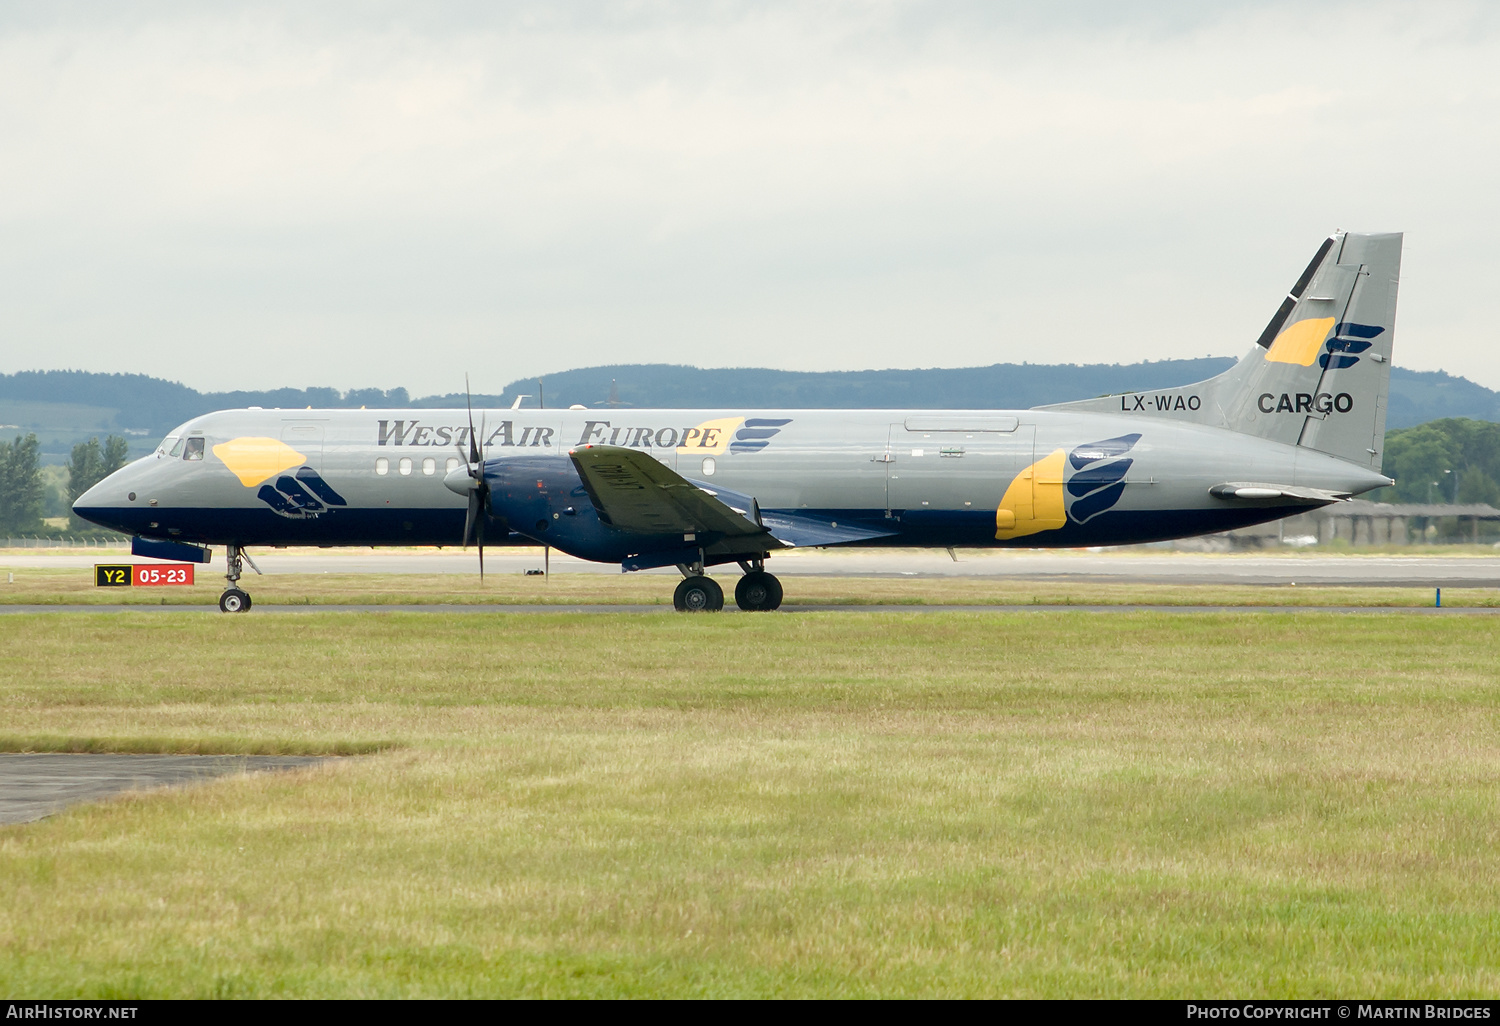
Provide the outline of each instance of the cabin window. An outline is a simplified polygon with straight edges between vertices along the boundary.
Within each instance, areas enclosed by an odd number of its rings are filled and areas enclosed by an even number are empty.
[[[453,472],[460,465],[458,459],[454,457],[448,457],[445,463],[445,474]]]
[[[422,465],[422,473],[426,476],[431,476],[435,474],[436,470],[436,461],[433,457],[423,458]]]
[[[704,476],[713,476],[716,470],[716,460],[712,457],[705,457],[702,462],[702,472]]]
[[[191,437],[186,440],[182,458],[189,461],[200,461],[204,458],[205,442],[204,437]]]
[[[409,476],[412,472],[413,462],[411,458],[404,457],[400,459],[398,466],[400,475]]]
[[[386,476],[389,472],[389,460],[385,457],[378,457],[375,462],[375,471],[378,476]]]

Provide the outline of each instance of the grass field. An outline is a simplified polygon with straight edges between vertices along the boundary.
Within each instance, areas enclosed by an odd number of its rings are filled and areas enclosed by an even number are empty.
[[[847,577],[784,576],[788,605],[1168,605],[1417,607],[1433,605],[1433,590],[1420,587],[1363,587],[1100,583],[1089,581],[1025,581],[996,576],[952,577]],[[420,604],[606,604],[671,606],[675,575],[555,574],[549,578],[493,573],[482,581],[474,574],[340,574],[276,574],[248,578],[245,584],[257,605]],[[8,570],[0,560],[0,605],[35,604],[137,605],[195,605],[212,609],[224,587],[223,578],[201,568],[192,587],[96,588],[88,568]],[[1500,589],[1448,587],[1443,604],[1456,607],[1500,607]],[[739,571],[729,570],[718,577],[733,604],[733,586]]]
[[[722,616],[309,613],[299,619],[108,614],[0,616],[6,748],[375,752],[294,774],[252,776],[84,807],[0,835],[0,991],[12,996],[531,995],[1492,996],[1500,986],[1500,648],[1487,621],[1381,613],[1089,614],[1062,609],[1032,613]]]

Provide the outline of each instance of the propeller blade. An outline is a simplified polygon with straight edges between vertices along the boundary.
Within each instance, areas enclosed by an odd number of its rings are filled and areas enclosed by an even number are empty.
[[[480,577],[482,582],[484,577],[484,526],[488,511],[484,509],[478,519],[476,525],[476,536]],[[488,496],[484,496],[486,508]]]
[[[467,461],[470,466],[471,475],[478,476],[473,466],[481,461],[481,454],[474,430],[474,424],[472,416],[472,400],[468,377],[466,373],[466,402],[468,414],[469,430],[469,457]]]
[[[479,507],[479,498],[477,494],[471,491],[469,496],[462,543],[465,548],[473,542],[476,520]]]

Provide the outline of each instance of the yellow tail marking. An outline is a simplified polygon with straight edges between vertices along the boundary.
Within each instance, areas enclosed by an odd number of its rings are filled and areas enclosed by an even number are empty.
[[[1061,528],[1066,522],[1063,489],[1065,450],[1059,449],[1020,472],[1007,488],[996,513],[996,540],[1006,540]]]
[[[1317,357],[1318,350],[1336,321],[1333,317],[1323,318],[1311,318],[1298,321],[1284,329],[1276,338],[1265,356],[1266,361],[1298,364],[1309,367]]]
[[[266,437],[243,437],[213,446],[213,452],[241,481],[244,486],[252,487],[283,471],[299,466],[306,460],[304,455],[277,439]]]

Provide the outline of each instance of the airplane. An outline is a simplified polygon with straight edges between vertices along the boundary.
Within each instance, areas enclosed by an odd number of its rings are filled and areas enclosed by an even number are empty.
[[[87,520],[133,536],[134,555],[207,563],[212,545],[226,547],[225,612],[247,612],[253,603],[240,582],[249,546],[477,546],[481,575],[485,544],[549,546],[585,560],[618,563],[624,572],[675,566],[682,572],[673,603],[681,611],[720,611],[725,595],[709,568],[739,566],[734,599],[743,611],[774,611],[783,601],[783,585],[765,566],[778,553],[804,546],[1077,547],[1150,542],[1227,531],[1326,506],[1392,483],[1381,471],[1402,235],[1338,232],[1323,241],[1247,355],[1219,376],[1192,385],[1111,395],[1023,410],[758,410],[544,409],[481,410],[477,429],[473,409],[228,410],[195,417],[168,435],[155,452],[114,473],[76,499],[73,511]]]

